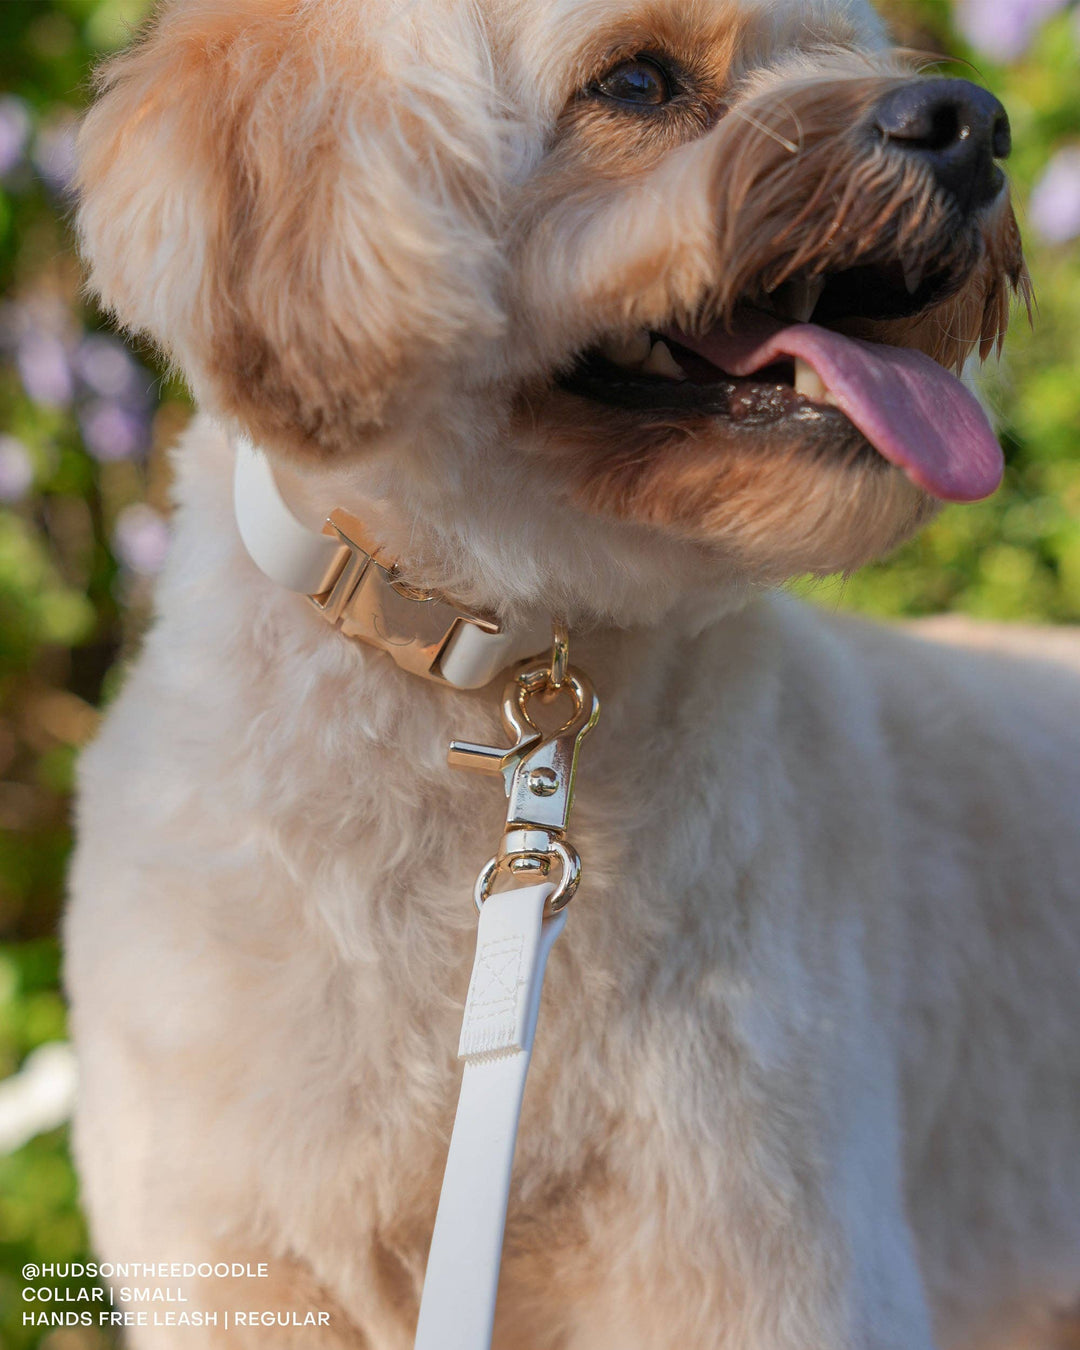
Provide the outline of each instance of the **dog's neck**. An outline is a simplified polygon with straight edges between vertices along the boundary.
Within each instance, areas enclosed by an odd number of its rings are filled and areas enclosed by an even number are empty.
[[[281,894],[282,915],[319,911],[336,949],[358,959],[406,963],[398,901],[404,894],[434,949],[454,925],[464,947],[471,939],[471,888],[480,865],[492,854],[504,822],[506,800],[488,776],[464,773],[447,765],[448,746],[455,737],[493,746],[508,743],[500,718],[500,683],[469,693],[416,678],[395,665],[387,654],[333,633],[304,598],[269,582],[248,558],[236,528],[230,489],[234,458],[222,432],[200,418],[177,455],[175,541],[158,590],[162,622],[150,629],[142,678],[164,690],[178,690],[186,773],[201,782],[215,782],[224,761],[235,767],[229,790],[248,818],[288,860],[289,875],[321,880]],[[681,772],[665,755],[655,759],[649,748],[696,721],[695,710],[722,697],[736,743],[766,722],[774,681],[759,678],[758,661],[773,643],[769,618],[729,612],[720,637],[699,633],[718,616],[695,594],[656,623],[650,617],[639,626],[579,625],[572,633],[572,660],[592,678],[605,710],[583,762],[572,840],[587,862],[591,890],[601,883],[607,859],[630,844],[623,825],[642,811],[641,799],[677,800],[671,785]],[[315,521],[334,502],[321,472],[306,480]],[[234,848],[235,810],[218,810],[223,848]],[[203,693],[207,672],[213,672],[212,697]],[[464,905],[447,904],[447,894],[466,896]]]
[[[411,674],[459,689],[483,689],[514,661],[543,652],[549,626],[536,621],[508,626],[492,616],[482,615],[417,584],[378,543],[378,535],[356,515],[339,507],[332,510],[318,533],[291,507],[273,464],[247,440],[235,440],[234,504],[238,530],[250,557],[267,577],[288,590],[306,595],[320,614],[346,637],[385,651],[399,667]]]
[[[493,685],[504,671],[524,658],[542,658],[550,653],[553,625],[561,616],[536,606],[511,612],[465,605],[445,591],[427,588],[422,564],[399,562],[394,550],[383,546],[382,540],[405,534],[384,501],[359,496],[352,482],[339,482],[332,476],[305,477],[273,462],[253,444],[236,437],[234,485],[235,522],[248,555],[264,575],[284,589],[305,597],[343,637],[380,649],[408,674],[463,690],[478,690]],[[655,624],[676,644],[733,606],[731,594],[692,594]],[[596,622],[583,626],[595,631]]]

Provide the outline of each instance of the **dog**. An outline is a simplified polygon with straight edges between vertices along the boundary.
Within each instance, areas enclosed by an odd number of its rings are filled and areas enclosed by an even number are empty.
[[[568,624],[573,665],[592,677],[604,711],[582,754],[572,834],[585,874],[552,957],[516,1157],[495,1333],[503,1350],[919,1350],[1047,1344],[1080,1290],[1080,645],[1074,636],[942,620],[890,629],[801,604],[781,589],[791,576],[849,571],[899,545],[939,509],[992,492],[1002,472],[996,441],[959,373],[995,349],[1028,278],[1003,172],[1009,120],[991,93],[920,69],[858,0],[162,0],[144,35],[105,67],[81,134],[79,230],[93,288],[121,325],[151,335],[189,382],[201,409],[175,452],[175,534],[146,641],[82,766],[65,964],[82,1083],[73,1139],[93,1238],[136,1350],[263,1346],[390,1350],[410,1346],[460,1073],[454,1054],[475,936],[472,882],[503,827],[499,783],[447,766],[452,737],[500,745],[499,682],[471,691],[420,678],[263,575],[238,536],[231,485],[237,437],[260,448],[295,516],[314,530],[335,509],[360,519],[396,579],[513,629]]]

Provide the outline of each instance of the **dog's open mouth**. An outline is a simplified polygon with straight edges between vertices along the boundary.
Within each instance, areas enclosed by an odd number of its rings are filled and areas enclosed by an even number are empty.
[[[991,494],[1001,482],[1003,453],[980,405],[959,379],[921,351],[853,338],[817,323],[782,317],[742,304],[731,320],[697,332],[671,327],[619,336],[589,351],[562,381],[563,387],[581,396],[648,415],[718,417],[745,426],[828,419],[852,423],[880,456],[903,471],[916,485],[942,500],[973,501]],[[839,319],[835,297],[820,283],[801,283],[795,296],[786,296],[785,311]],[[919,285],[912,289],[909,278],[905,293],[917,299]]]

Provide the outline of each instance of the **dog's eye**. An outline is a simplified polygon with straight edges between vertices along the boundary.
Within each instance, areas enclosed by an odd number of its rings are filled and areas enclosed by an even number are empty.
[[[658,63],[642,56],[621,63],[605,74],[596,84],[596,91],[606,97],[621,103],[643,106],[656,106],[668,102],[672,96],[671,78]]]

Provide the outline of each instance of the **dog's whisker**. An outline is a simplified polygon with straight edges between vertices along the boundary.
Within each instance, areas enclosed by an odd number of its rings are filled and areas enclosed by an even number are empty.
[[[749,123],[762,133],[780,145],[791,154],[798,154],[800,149],[799,145],[764,123],[747,110],[736,106],[731,110],[733,115]]]

